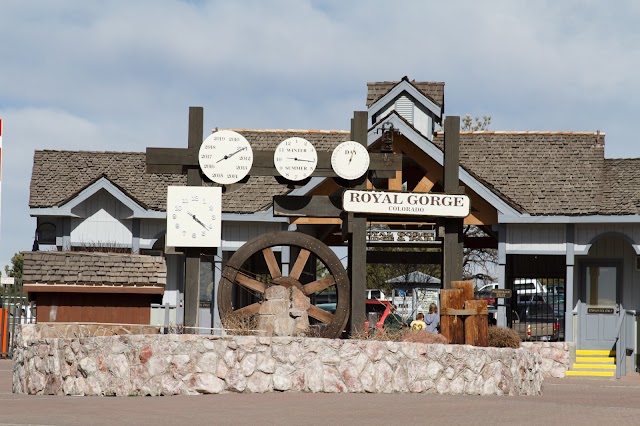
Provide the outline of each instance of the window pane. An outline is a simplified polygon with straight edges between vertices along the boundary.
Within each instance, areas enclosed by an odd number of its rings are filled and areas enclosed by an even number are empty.
[[[616,304],[616,285],[617,281],[616,272],[617,274],[616,267],[593,266],[595,267],[587,267],[586,281],[587,289],[587,305],[612,306]]]

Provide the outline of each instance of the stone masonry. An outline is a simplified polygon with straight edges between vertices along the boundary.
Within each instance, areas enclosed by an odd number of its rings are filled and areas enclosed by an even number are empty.
[[[285,391],[314,392],[403,393],[487,395],[540,395],[543,381],[540,354],[524,349],[481,348],[464,345],[448,345],[394,342],[286,337],[167,335],[127,335],[96,337],[42,338],[34,325],[25,325],[18,339],[14,358],[13,391],[17,393],[59,395],[191,395],[230,392],[262,392]]]
[[[287,287],[275,285],[267,288],[265,292],[265,300],[261,305],[258,314],[258,329],[261,335],[268,336],[304,336],[309,326],[309,322],[307,310],[310,306],[310,300],[304,293],[295,286]]]

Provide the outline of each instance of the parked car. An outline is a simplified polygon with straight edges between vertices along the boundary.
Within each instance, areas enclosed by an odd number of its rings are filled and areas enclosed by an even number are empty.
[[[552,306],[546,303],[529,302],[527,303],[521,303],[516,305],[512,315],[512,328],[517,331],[520,337],[524,341],[555,341],[559,340],[560,334],[560,317],[557,315]]]
[[[378,289],[367,289],[366,292],[366,299],[371,300],[386,300],[387,298],[385,294],[382,290]]]

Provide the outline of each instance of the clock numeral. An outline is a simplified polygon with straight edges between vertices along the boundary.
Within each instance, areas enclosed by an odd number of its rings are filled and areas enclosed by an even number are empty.
[[[182,206],[176,205],[175,207],[175,211],[182,211]]]
[[[211,219],[214,220],[216,219],[216,215],[211,215]],[[212,211],[212,208],[211,209]]]
[[[206,234],[206,232],[204,231],[202,231],[201,235],[204,237]]]
[[[178,215],[174,214],[172,215],[173,219],[176,219],[178,217],[176,216]]]
[[[214,208],[211,204],[209,207],[209,211],[213,211],[214,209]]]
[[[180,225],[177,223],[176,222],[175,227],[176,229],[180,229]]]
[[[192,201],[198,201],[198,197],[199,196],[196,195],[192,196]]]
[[[240,159],[240,161],[250,161],[251,159],[251,157],[247,156],[242,156],[238,159]]]
[[[192,238],[196,238],[196,233],[192,233]]]
[[[248,166],[244,166],[238,165],[237,167],[236,165],[236,170],[247,170],[248,168]]]
[[[186,231],[182,231],[182,235],[185,236],[186,236]]]

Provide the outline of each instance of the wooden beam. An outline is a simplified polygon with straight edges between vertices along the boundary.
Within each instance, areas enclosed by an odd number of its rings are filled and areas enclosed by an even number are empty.
[[[388,189],[392,191],[401,191],[402,189],[402,170],[397,170],[393,178],[388,179]]]
[[[287,216],[316,217],[339,218],[342,212],[342,200],[341,196],[294,196],[282,195],[273,197],[273,216]]]
[[[305,225],[342,225],[342,220],[338,218],[325,218],[303,217],[297,217],[290,220],[290,224]]]
[[[422,193],[426,193],[431,191],[434,186],[436,182],[430,180],[425,174],[414,188],[412,192]]]
[[[442,260],[442,253],[437,251],[431,252],[403,252],[381,251],[371,251],[367,251],[366,259],[367,263],[384,264],[412,265],[435,264],[440,264]]]
[[[353,219],[350,219],[348,225],[352,233],[349,234],[348,245],[349,267],[349,276],[351,283],[350,313],[349,330],[351,336],[364,331],[365,317],[367,279],[366,256],[366,218],[354,215]],[[367,148],[368,113],[365,111],[356,111],[352,123],[351,130],[352,140],[358,142]],[[354,189],[366,189],[366,184],[363,180],[361,184],[354,186]],[[402,161],[400,159],[399,166],[395,169],[401,169]]]
[[[171,148],[159,148],[147,147],[146,152],[147,173],[175,173],[180,174],[184,168],[192,168],[199,169],[198,153],[200,144],[197,149]],[[401,168],[402,162],[402,154],[388,154],[385,161],[384,155],[380,153],[370,153],[370,170],[375,171],[376,176],[382,178],[396,177],[396,169]],[[249,176],[280,176],[273,163],[274,151],[266,150],[255,150],[254,159],[252,167],[249,172]],[[331,165],[331,151],[317,151],[318,163],[311,177],[338,177]]]
[[[451,289],[451,282],[461,280],[463,275],[463,219],[453,218],[443,218],[444,228],[442,278],[442,289]],[[460,192],[459,181],[459,144],[460,118],[456,116],[449,116],[445,118],[444,129],[445,133],[444,140],[444,189],[447,194],[455,194]],[[452,343],[461,343],[459,342],[452,339]]]

